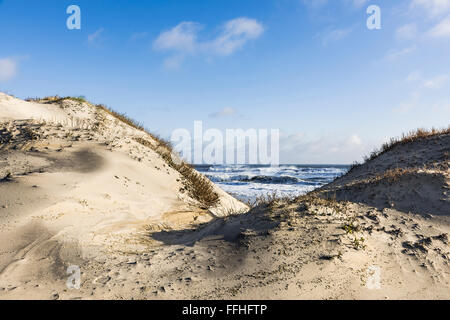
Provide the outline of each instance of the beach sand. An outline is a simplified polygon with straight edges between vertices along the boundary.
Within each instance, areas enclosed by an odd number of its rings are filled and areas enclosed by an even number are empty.
[[[127,124],[102,109],[75,99],[48,100],[27,102],[0,93],[0,299],[450,299],[448,235],[450,231],[449,166],[450,134],[444,133],[399,145],[312,193],[295,199],[271,199],[251,209],[215,186],[212,190],[220,197],[217,203],[208,207],[192,195],[184,178],[158,150],[157,141],[145,132]],[[67,286],[70,265],[80,269],[80,289]]]

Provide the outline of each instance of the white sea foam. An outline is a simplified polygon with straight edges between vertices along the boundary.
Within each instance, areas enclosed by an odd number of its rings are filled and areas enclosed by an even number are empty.
[[[269,166],[243,165],[221,166],[210,166],[204,165],[196,167],[198,171],[202,172],[223,189],[242,200],[252,200],[260,196],[271,194],[275,192],[279,195],[288,196],[296,196],[304,194],[332,181],[336,178],[347,172],[349,166],[325,165],[291,165]]]

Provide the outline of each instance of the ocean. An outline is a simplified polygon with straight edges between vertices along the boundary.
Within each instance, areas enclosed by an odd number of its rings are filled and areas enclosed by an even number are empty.
[[[330,182],[349,171],[350,166],[346,165],[281,165],[277,166],[263,165],[196,165],[195,168],[200,172],[204,174],[212,181],[218,185],[224,190],[242,201],[252,201],[258,197],[267,195],[275,192],[280,196],[286,196],[293,197],[305,194]]]

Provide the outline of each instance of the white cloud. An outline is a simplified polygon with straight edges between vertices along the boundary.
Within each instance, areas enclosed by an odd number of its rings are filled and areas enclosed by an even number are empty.
[[[264,32],[264,28],[262,24],[257,21],[253,19],[243,17],[241,18],[234,19],[225,23],[222,33],[211,43],[212,47],[214,51],[221,55],[227,55],[231,54],[241,47],[247,42],[252,39],[256,39]]]
[[[422,96],[421,92],[415,91],[411,93],[409,98],[405,101],[401,103],[397,107],[393,108],[393,111],[399,113],[405,113],[417,107],[419,103]]]
[[[187,55],[202,54],[208,56],[216,55],[217,56],[225,56],[230,55],[242,47],[249,41],[258,38],[264,32],[264,28],[262,24],[256,20],[244,17],[240,17],[226,22],[222,27],[218,35],[213,39],[201,41],[197,39],[199,32],[203,27],[195,22],[182,22],[176,26],[169,30],[162,32],[154,42],[152,47],[156,50],[173,52],[173,55],[165,60],[165,65],[171,67],[176,67],[180,65]]]
[[[411,24],[407,24],[400,27],[396,30],[396,37],[403,40],[412,39],[416,37],[417,33],[417,25],[414,23],[409,23]]]
[[[361,146],[363,143],[361,138],[356,134],[355,134],[351,136],[349,140],[349,144],[353,146]]]
[[[15,59],[7,57],[8,58],[1,58],[0,61],[0,81],[7,81],[13,78],[17,73],[17,62]]]
[[[154,43],[154,48],[160,50],[171,50],[183,52],[192,52],[196,49],[198,45],[197,40],[197,33],[201,28],[200,24],[193,22],[182,22],[170,30],[161,33]]]
[[[444,74],[436,76],[432,78],[424,78],[419,71],[413,71],[405,78],[406,82],[415,84],[415,91],[411,92],[410,97],[401,103],[392,110],[395,112],[401,112],[403,113],[419,107],[422,97],[426,96],[428,90],[439,89],[445,86],[450,78],[450,74]]]
[[[393,61],[410,54],[416,50],[417,48],[416,46],[412,46],[410,47],[409,47],[401,49],[395,49],[388,52],[385,57],[385,60],[389,61]]]
[[[297,133],[289,135],[281,133],[280,138],[280,159],[282,163],[345,163],[349,164],[354,162],[362,160],[363,156],[373,149],[373,145],[366,142],[357,134],[353,134],[349,136],[334,134],[326,134],[322,136],[312,137],[304,133]]]
[[[211,114],[210,115],[211,118],[225,117],[230,116],[236,115],[236,113],[237,113],[235,109],[230,107],[226,107],[221,110],[217,112],[215,112]]]
[[[448,16],[430,30],[428,33],[429,36],[434,38],[449,37],[450,37],[450,16]]]
[[[428,94],[424,92],[415,91],[410,94],[409,98],[395,108],[394,107],[393,112],[400,113],[406,113],[410,112],[416,114],[419,112],[423,113],[424,112],[428,114],[431,112],[435,113],[442,114],[443,119],[447,119],[450,114],[450,101],[448,100],[437,99],[433,101],[436,96],[433,94]]]
[[[102,34],[104,30],[105,29],[101,28],[99,29],[93,33],[88,35],[88,43],[92,45],[97,45],[99,42],[101,38],[101,34]]]
[[[445,14],[450,11],[450,0],[412,0],[411,5],[412,9],[424,10],[429,16],[434,17],[439,16]]]
[[[424,86],[425,87],[431,89],[439,89],[443,87],[445,85],[449,78],[449,75],[440,75],[431,79],[425,80],[423,84]]]
[[[450,102],[448,101],[442,101],[434,104],[431,109],[434,111],[432,112],[440,113],[444,112],[445,113],[450,113]]]
[[[335,29],[337,30],[333,30],[325,34],[322,39],[322,43],[325,47],[326,46],[330,43],[338,41],[344,38],[350,34],[351,30],[349,29]]]

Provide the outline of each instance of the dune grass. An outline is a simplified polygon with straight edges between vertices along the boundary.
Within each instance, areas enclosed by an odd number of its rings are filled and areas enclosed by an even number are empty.
[[[219,196],[214,190],[213,184],[203,175],[199,173],[189,164],[183,161],[179,160],[178,155],[174,152],[170,143],[164,139],[150,134],[152,138],[156,141],[156,144],[142,138],[134,138],[135,141],[157,152],[165,161],[169,166],[179,172],[186,182],[186,186],[190,196],[198,201],[206,208],[208,208],[217,204],[219,200]]]
[[[250,208],[263,207],[271,207],[277,203],[279,203],[286,202],[286,203],[290,202],[295,198],[288,196],[279,194],[277,191],[272,191],[274,192],[269,192],[265,194],[260,195],[251,200],[247,200],[246,203]]]
[[[450,134],[450,126],[443,129],[439,129],[433,128],[429,130],[421,128],[403,134],[399,137],[392,138],[387,142],[383,144],[380,148],[375,150],[369,155],[364,157],[363,163],[354,162],[350,167],[349,172],[360,166],[365,163],[371,161],[385,153],[392,150],[397,147],[409,143],[421,140],[422,139],[429,138],[444,134]]]
[[[117,112],[107,106],[100,104],[95,107],[102,110],[128,125],[149,135],[156,143],[154,143],[142,138],[134,138],[135,141],[145,146],[150,148],[159,154],[169,166],[177,171],[181,174],[185,181],[187,189],[192,197],[198,201],[206,208],[212,207],[218,203],[219,199],[218,193],[214,192],[214,187],[210,180],[198,172],[189,164],[183,161],[179,160],[178,156],[174,151],[170,142],[157,135],[150,132],[144,127],[143,123],[137,121],[128,116],[124,113]]]
[[[146,130],[143,124],[143,123],[137,121],[128,116],[124,113],[117,112],[110,108],[102,104],[96,104],[95,107],[102,110],[111,115],[117,119],[130,126],[153,136],[151,133]]]
[[[28,98],[24,100],[29,102],[46,103],[57,103],[61,102],[65,100],[70,100],[75,101],[79,103],[86,103],[91,104],[86,100],[85,96],[75,96],[77,97],[71,96],[61,97],[57,95],[53,95],[55,96],[49,96],[42,98],[34,97],[36,98]]]
[[[402,135],[401,137],[391,138],[389,142],[383,144],[380,149],[373,151],[369,156],[365,157],[365,162],[372,160],[377,157],[389,151],[398,146],[413,142],[418,140],[435,136],[443,134],[450,134],[450,126],[444,129],[437,129],[433,128],[429,130],[421,128],[414,130]]]
[[[178,156],[174,151],[170,142],[153,133],[146,129],[143,123],[135,120],[124,113],[117,112],[103,104],[99,104],[95,105],[88,102],[84,96],[72,97],[61,97],[57,95],[41,98],[29,98],[25,101],[44,103],[60,103],[65,100],[71,100],[80,103],[85,103],[110,115],[133,128],[141,131],[152,139],[155,143],[143,138],[134,138],[135,141],[153,150],[161,156],[169,166],[179,172],[184,179],[187,189],[191,196],[202,204],[206,208],[212,207],[218,203],[219,197],[215,191],[212,182],[203,175],[199,173],[189,164],[183,161],[173,160]]]

